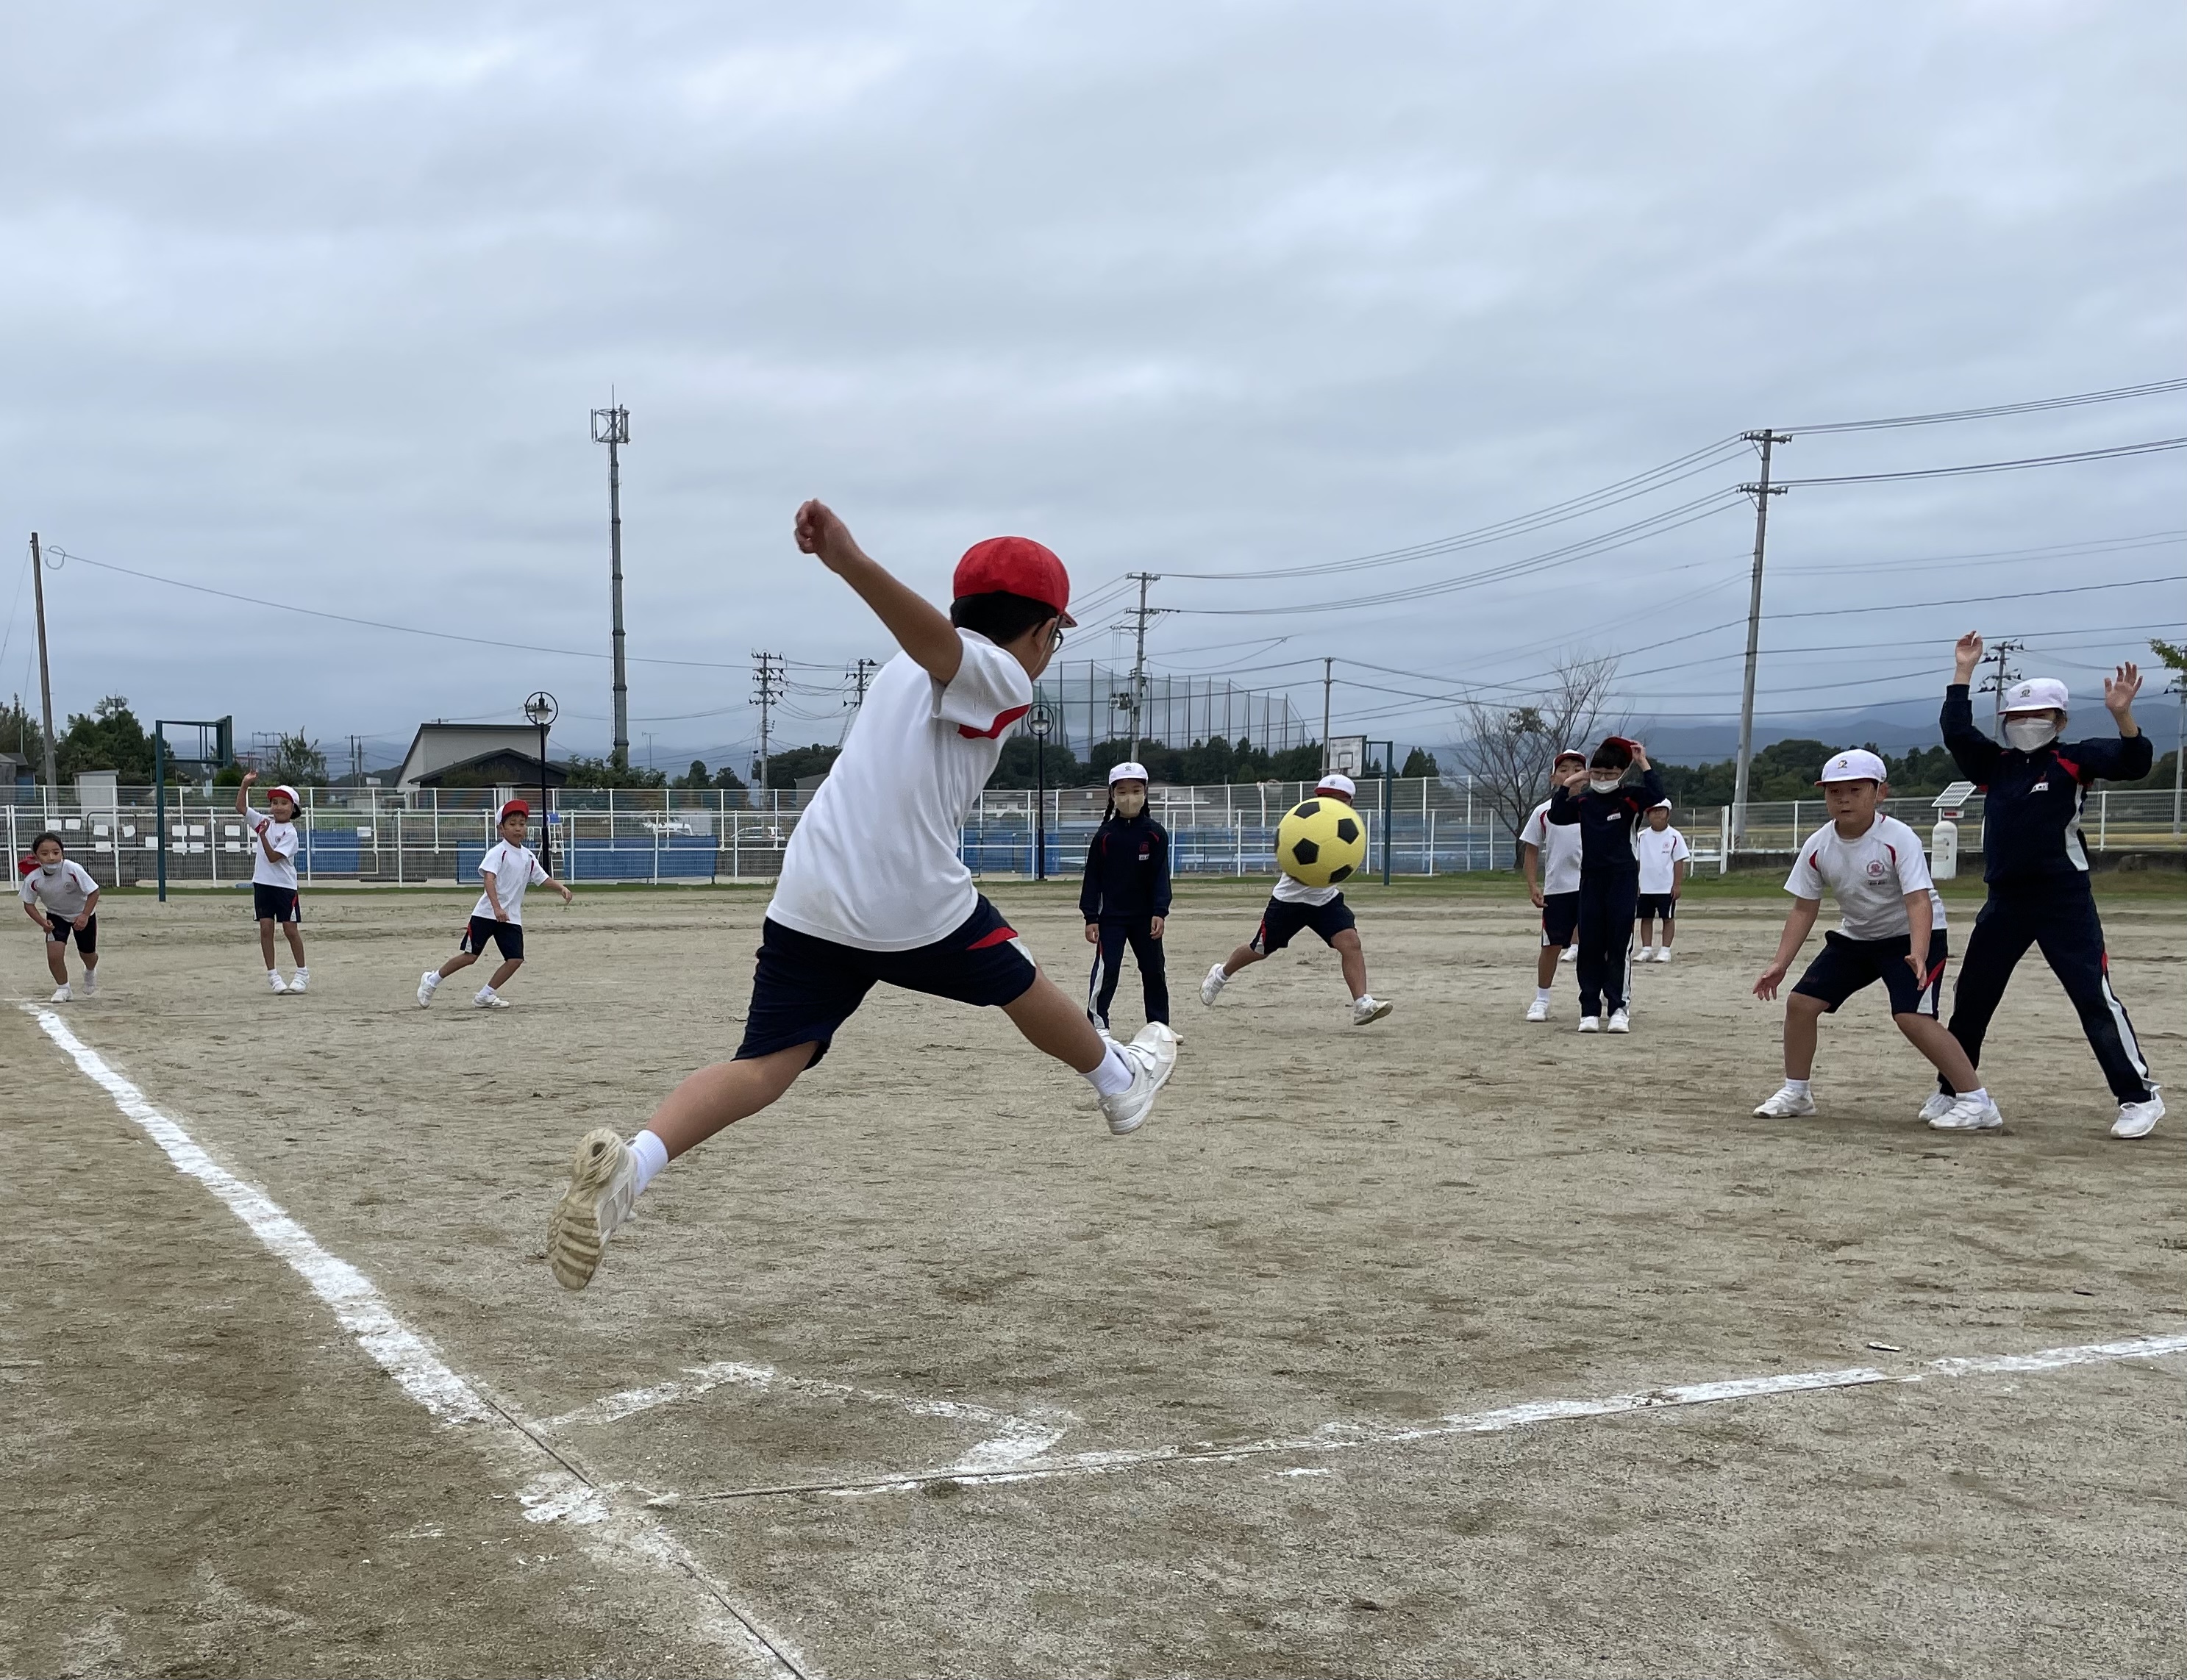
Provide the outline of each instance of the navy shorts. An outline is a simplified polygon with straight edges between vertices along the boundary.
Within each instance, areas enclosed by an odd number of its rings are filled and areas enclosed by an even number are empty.
[[[1249,948],[1265,957],[1285,947],[1300,930],[1309,928],[1328,943],[1339,933],[1355,927],[1355,918],[1341,895],[1331,902],[1318,905],[1271,898]]]
[[[1675,919],[1677,898],[1671,893],[1651,894],[1642,893],[1638,895],[1636,903],[1636,915],[1642,919],[1656,919],[1668,923]]]
[[[48,943],[58,943],[65,947],[72,938],[81,953],[87,955],[96,953],[96,914],[88,917],[82,929],[75,928],[68,919],[48,913],[49,928],[46,936]]]
[[[474,915],[470,918],[459,945],[460,951],[467,954],[482,955],[489,940],[496,946],[503,960],[518,960],[523,958],[523,930],[520,924]]]
[[[272,920],[282,923],[301,923],[300,892],[296,889],[279,887],[255,883],[253,888],[255,916],[257,920]]]
[[[1836,930],[1827,933],[1824,946],[1793,989],[1795,992],[1823,1000],[1826,1013],[1834,1013],[1845,1000],[1879,980],[1888,992],[1892,1014],[1914,1014],[1934,1019],[1938,1015],[1942,980],[1948,959],[1947,931],[1938,928],[1931,933],[1926,976],[1917,980],[1906,960],[1912,949],[1909,936],[1875,941],[1854,940]]]
[[[998,911],[981,895],[972,914],[948,936],[928,945],[900,951],[869,951],[811,936],[766,919],[744,1036],[734,1059],[755,1059],[809,1042],[818,1046],[807,1066],[817,1065],[826,1054],[835,1032],[854,1013],[874,983],[882,983],[976,1006],[998,1007],[1015,1002],[1032,986],[1038,971]]]
[[[1542,917],[1543,946],[1561,949],[1571,945],[1576,936],[1578,924],[1580,892],[1576,890],[1567,892],[1544,894]]]

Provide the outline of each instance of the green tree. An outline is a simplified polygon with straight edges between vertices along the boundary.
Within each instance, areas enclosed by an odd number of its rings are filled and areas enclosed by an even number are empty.
[[[327,761],[318,743],[300,729],[294,733],[278,735],[274,749],[262,773],[267,780],[300,787],[324,785],[328,780]]]
[[[149,737],[121,695],[110,695],[101,700],[89,715],[72,714],[55,744],[57,773],[64,781],[88,771],[114,770],[124,784],[148,784],[153,778],[153,753]]]
[[[686,774],[672,781],[668,785],[677,789],[706,789],[712,785],[704,761],[694,758]]]
[[[1416,746],[1409,753],[1404,761],[1400,774],[1405,778],[1435,778],[1440,774],[1436,755]]]
[[[45,734],[37,718],[31,715],[19,694],[6,706],[0,706],[0,750],[18,754],[33,768],[34,773],[41,773]]]
[[[714,773],[711,784],[715,789],[726,791],[745,791],[749,784],[729,766],[725,763]]]
[[[631,766],[611,758],[574,756],[566,763],[567,786],[593,789],[660,789],[667,785],[666,773],[657,770]]]
[[[817,744],[789,749],[769,756],[765,767],[765,787],[784,789],[794,788],[799,779],[828,772],[842,750],[836,745]]]
[[[1098,780],[1088,766],[1082,763],[1070,750],[1051,740],[1043,750],[1035,739],[1028,735],[1016,735],[1006,739],[996,771],[987,785],[1003,789],[1031,789],[1040,780],[1037,760],[1044,760],[1044,784],[1052,788],[1088,785]]]

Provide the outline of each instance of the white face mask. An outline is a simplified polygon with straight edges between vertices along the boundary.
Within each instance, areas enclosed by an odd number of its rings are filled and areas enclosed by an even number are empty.
[[[2057,738],[2058,730],[2055,722],[2047,716],[2024,717],[2008,717],[2004,723],[2004,730],[2010,746],[2023,751],[2034,751],[2048,744]]]
[[[1616,790],[1622,784],[1622,778],[1619,777],[1606,778],[1598,777],[1590,778],[1588,784],[1593,790],[1599,794],[1607,794]]]
[[[42,874],[49,876],[59,874],[64,867],[61,860],[53,862],[42,862],[39,867]]]

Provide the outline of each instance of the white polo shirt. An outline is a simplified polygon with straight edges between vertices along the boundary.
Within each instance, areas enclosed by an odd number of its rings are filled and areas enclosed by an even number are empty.
[[[99,889],[93,877],[72,859],[64,859],[55,874],[46,875],[42,866],[34,868],[21,880],[20,896],[23,902],[42,902],[47,915],[70,922],[83,912],[90,896]]]
[[[295,823],[275,822],[269,814],[246,808],[245,813],[254,866],[252,878],[254,884],[295,890],[299,885],[295,860],[301,842]],[[266,847],[259,845],[259,825],[267,823],[263,837],[278,857],[278,862],[267,858]]]
[[[1671,826],[1659,832],[1644,824],[1635,834],[1635,846],[1639,864],[1639,893],[1648,895],[1668,895],[1675,890],[1675,863],[1690,860],[1692,851],[1682,833]]]
[[[1820,900],[1826,888],[1836,897],[1841,913],[1841,931],[1848,938],[1869,941],[1909,936],[1910,929],[1904,896],[1926,889],[1930,896],[1933,930],[1946,927],[1944,904],[1934,888],[1920,840],[1907,824],[1886,815],[1879,815],[1865,834],[1853,840],[1841,840],[1833,822],[1819,830],[1803,845],[1785,889],[1802,899]]]
[[[495,891],[501,902],[502,912],[498,920],[520,926],[522,903],[526,891],[531,885],[543,884],[549,876],[530,848],[501,840],[488,850],[481,859],[479,872],[481,877],[490,874],[494,877]],[[497,919],[491,898],[483,891],[472,913],[473,917]]]
[[[1029,709],[1034,694],[1031,677],[1019,660],[981,634],[959,629],[963,662],[946,687],[904,652],[888,661],[874,677],[842,751],[791,834],[768,916],[785,926],[815,937],[870,951],[906,951],[942,939],[972,915],[978,896],[960,853],[963,823],[999,760],[1004,731]]]
[[[1545,896],[1577,892],[1581,885],[1582,846],[1580,824],[1555,824],[1547,821],[1550,801],[1544,800],[1529,816],[1520,832],[1522,843],[1538,847],[1540,857],[1541,890]]]

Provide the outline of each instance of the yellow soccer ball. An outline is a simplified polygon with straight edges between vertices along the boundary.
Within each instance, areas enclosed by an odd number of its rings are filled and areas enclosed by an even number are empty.
[[[1341,800],[1324,796],[1307,800],[1281,818],[1277,835],[1277,858],[1281,872],[1305,886],[1333,886],[1350,878],[1366,861],[1367,844],[1364,820],[1355,809]]]

